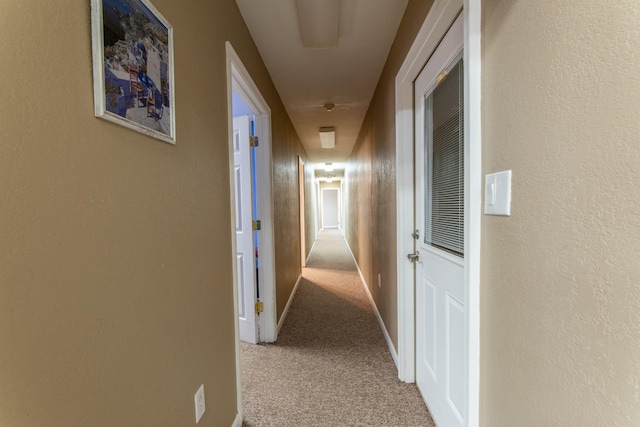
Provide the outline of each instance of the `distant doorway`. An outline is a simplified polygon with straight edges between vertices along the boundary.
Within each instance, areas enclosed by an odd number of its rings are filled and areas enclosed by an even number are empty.
[[[339,198],[340,188],[323,188],[321,191],[321,195],[322,229],[329,229],[333,228],[336,229],[340,228],[340,196]]]

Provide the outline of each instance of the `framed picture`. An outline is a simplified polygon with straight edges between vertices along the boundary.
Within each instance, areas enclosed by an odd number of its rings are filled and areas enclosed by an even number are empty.
[[[92,33],[95,116],[102,118],[170,143],[175,144],[175,115],[173,29],[168,22],[148,0],[91,0],[92,12]]]

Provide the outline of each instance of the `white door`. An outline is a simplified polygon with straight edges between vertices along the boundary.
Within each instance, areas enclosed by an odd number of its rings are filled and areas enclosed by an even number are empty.
[[[305,210],[305,197],[304,162],[302,158],[298,157],[299,162],[298,166],[299,188],[299,214],[300,230],[301,262],[301,266],[306,268],[306,233]]]
[[[249,116],[241,116],[233,119],[233,139],[234,161],[236,233],[238,294],[239,335],[241,340],[247,342],[255,344],[258,339],[258,330],[256,324],[255,304],[256,300],[256,285],[255,252],[253,242],[252,217],[251,157],[250,142],[250,121]]]
[[[339,197],[337,188],[323,188],[321,193],[322,215],[322,228],[339,228]]]
[[[416,218],[418,235],[416,247],[420,255],[416,262],[416,382],[438,426],[443,427],[467,425],[467,411],[468,391],[466,386],[468,354],[466,346],[468,332],[465,321],[468,308],[464,288],[464,154],[463,109],[464,85],[462,56],[463,40],[462,16],[459,16],[415,82],[416,140]]]

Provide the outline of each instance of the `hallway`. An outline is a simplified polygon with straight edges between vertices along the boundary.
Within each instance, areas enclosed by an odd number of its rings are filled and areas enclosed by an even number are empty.
[[[244,423],[246,427],[269,426],[429,426],[434,425],[415,385],[402,383],[397,378],[397,371],[344,239],[338,230],[320,232],[302,279],[276,343],[257,346],[241,343],[241,355]]]

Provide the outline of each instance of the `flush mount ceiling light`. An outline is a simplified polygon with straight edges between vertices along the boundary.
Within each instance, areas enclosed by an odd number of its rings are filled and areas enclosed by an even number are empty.
[[[332,112],[335,108],[335,104],[332,103],[328,103],[323,105],[324,109],[328,112]]]
[[[335,131],[334,127],[320,127],[319,132],[320,140],[322,148],[326,149],[330,149],[335,148]]]
[[[297,9],[303,44],[304,48],[336,48],[338,44],[339,11],[339,0],[296,0]]]

